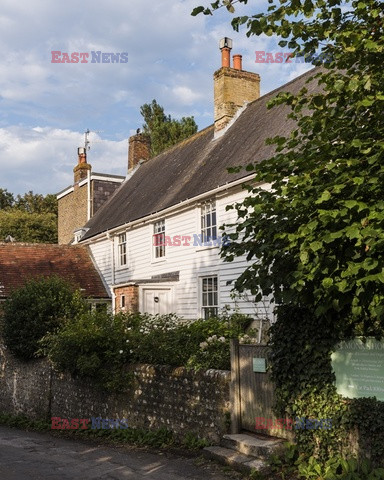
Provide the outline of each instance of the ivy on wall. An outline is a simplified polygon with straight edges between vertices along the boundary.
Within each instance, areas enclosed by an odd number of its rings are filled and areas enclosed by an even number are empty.
[[[271,328],[271,354],[272,378],[276,387],[276,412],[279,416],[300,417],[321,419],[330,418],[333,426],[329,429],[295,429],[297,443],[302,451],[309,455],[315,455],[324,461],[337,454],[353,452],[362,457],[369,456],[375,465],[384,465],[384,403],[372,398],[348,399],[336,393],[335,378],[331,365],[331,354],[340,341],[346,339],[345,332],[351,333],[346,322],[335,321],[329,316],[323,318],[315,317],[309,309],[288,305],[277,308],[277,321]]]

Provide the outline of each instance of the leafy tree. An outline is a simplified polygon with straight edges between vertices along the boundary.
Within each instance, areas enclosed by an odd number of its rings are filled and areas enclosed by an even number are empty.
[[[6,190],[0,189],[0,242],[10,235],[20,242],[57,243],[57,220],[58,206],[56,196],[52,194],[48,194],[44,196],[40,194],[34,194],[31,190],[23,195],[17,195],[16,200],[13,195]]]
[[[280,2],[271,0],[267,13],[257,12],[251,17],[234,18],[232,24],[236,30],[243,24],[247,24],[247,35],[276,35],[283,39],[278,44],[293,49],[295,55],[322,55],[315,64],[326,58],[323,67],[314,70],[311,82],[318,82],[321,88],[311,89],[310,83],[295,96],[289,93],[279,95],[269,106],[284,104],[290,108],[290,117],[296,121],[298,127],[287,137],[270,140],[276,147],[276,154],[258,165],[248,165],[247,170],[254,171],[256,182],[271,183],[271,191],[248,186],[249,194],[243,203],[235,206],[240,220],[232,235],[233,243],[222,253],[229,262],[237,255],[246,255],[251,264],[235,283],[239,290],[250,289],[257,297],[272,294],[276,302],[292,303],[314,307],[316,317],[348,318],[361,333],[381,333],[384,316],[384,203],[383,199],[384,177],[384,79],[382,68],[384,42],[382,2],[371,0],[362,1],[314,0]],[[212,8],[197,7],[192,14],[209,13],[223,5],[233,11],[232,1],[213,2]]]
[[[57,243],[57,216],[52,213],[29,213],[15,209],[9,210],[0,210],[0,241],[4,240],[9,235],[16,239],[17,242],[38,243]]]
[[[86,305],[76,290],[67,281],[55,276],[45,278],[31,279],[22,287],[14,291],[4,303],[2,333],[5,343],[12,353],[18,357],[25,360],[38,356],[39,342],[46,334],[52,332],[62,325],[66,318],[70,318],[85,310]]]
[[[14,199],[13,194],[9,192],[5,189],[0,188],[0,210],[12,207],[14,203]]]
[[[58,206],[56,196],[52,194],[49,194],[44,197],[43,195],[39,194],[34,194],[33,191],[29,191],[22,196],[17,194],[17,198],[15,202],[15,207],[20,210],[30,213],[36,213],[40,214],[47,213],[51,213],[57,215],[58,210]]]
[[[143,128],[145,134],[149,136],[151,143],[151,155],[154,156],[160,153],[171,146],[191,136],[196,133],[198,128],[193,117],[184,117],[180,120],[172,119],[170,115],[165,115],[164,108],[157,103],[154,99],[151,104],[145,104],[141,107],[140,111],[145,121]]]

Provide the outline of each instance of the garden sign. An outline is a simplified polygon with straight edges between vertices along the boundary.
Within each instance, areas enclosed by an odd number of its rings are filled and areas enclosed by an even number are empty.
[[[384,401],[384,342],[369,337],[365,342],[358,338],[352,340],[341,342],[331,356],[333,370],[336,377],[336,384],[337,392],[345,397],[350,398],[371,397],[375,396],[379,400]]]

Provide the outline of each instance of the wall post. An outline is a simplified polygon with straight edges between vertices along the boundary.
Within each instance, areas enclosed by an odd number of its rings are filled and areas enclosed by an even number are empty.
[[[232,407],[231,412],[231,434],[235,434],[240,433],[241,429],[241,408],[240,385],[240,372],[239,349],[239,339],[230,339],[230,351],[231,371],[230,394],[230,399]]]

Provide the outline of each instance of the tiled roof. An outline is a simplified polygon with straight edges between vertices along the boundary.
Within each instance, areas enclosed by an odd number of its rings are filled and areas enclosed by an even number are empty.
[[[0,299],[8,297],[12,290],[21,286],[29,279],[35,277],[56,275],[68,281],[73,285],[81,289],[85,297],[94,298],[109,298],[105,287],[93,263],[87,248],[83,246],[76,246],[49,244],[2,243],[1,243],[0,244]]]
[[[281,105],[268,110],[267,102],[282,90],[296,93],[305,85],[309,91],[320,90],[315,82],[306,85],[307,80],[313,73],[313,69],[291,82],[249,104],[235,121],[221,137],[214,139],[214,127],[210,126],[141,165],[131,178],[123,183],[110,199],[90,220],[85,227],[89,228],[83,239],[87,239],[106,231],[163,210],[184,201],[250,175],[244,169],[236,174],[229,174],[226,168],[240,165],[245,166],[250,163],[260,162],[273,154],[274,146],[266,145],[265,140],[276,135],[289,135],[295,125],[292,120],[287,120],[288,108]]]

